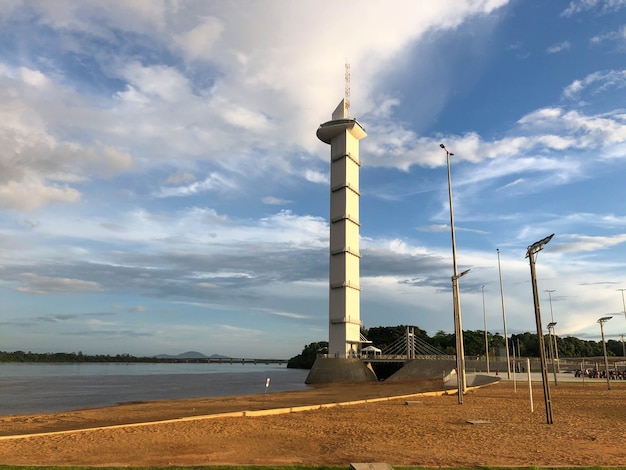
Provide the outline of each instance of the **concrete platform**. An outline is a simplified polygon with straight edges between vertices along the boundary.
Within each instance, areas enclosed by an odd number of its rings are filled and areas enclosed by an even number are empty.
[[[402,381],[422,379],[444,378],[452,370],[456,367],[456,361],[443,359],[414,359],[406,362],[404,366],[386,380],[391,382],[396,381]]]
[[[375,382],[379,381],[370,365],[365,363],[359,359],[351,358],[334,358],[318,357],[310,371],[305,381],[306,384],[345,383]]]

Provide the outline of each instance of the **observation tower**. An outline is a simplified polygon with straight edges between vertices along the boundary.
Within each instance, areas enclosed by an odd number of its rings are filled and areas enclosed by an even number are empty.
[[[376,377],[371,368],[358,359],[361,340],[360,297],[359,200],[360,196],[359,185],[359,141],[367,135],[356,119],[349,117],[347,99],[343,99],[332,114],[332,119],[320,125],[317,131],[317,137],[323,142],[330,145],[330,200],[329,295],[329,348],[327,357],[318,357],[305,383],[313,383],[375,381]]]

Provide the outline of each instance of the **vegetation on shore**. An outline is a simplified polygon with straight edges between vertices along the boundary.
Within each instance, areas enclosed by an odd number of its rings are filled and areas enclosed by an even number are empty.
[[[91,355],[83,354],[81,351],[68,353],[67,352],[53,353],[38,353],[19,351],[10,352],[0,351],[0,363],[7,362],[24,362],[47,363],[129,363],[149,363],[206,362],[207,358],[188,358],[166,357],[139,357],[128,354],[106,355],[101,354],[95,355]],[[0,465],[0,470],[4,469]]]
[[[287,368],[310,369],[315,361],[318,354],[326,354],[328,351],[328,341],[313,342],[304,347],[302,352],[298,355],[291,358],[287,364]]]

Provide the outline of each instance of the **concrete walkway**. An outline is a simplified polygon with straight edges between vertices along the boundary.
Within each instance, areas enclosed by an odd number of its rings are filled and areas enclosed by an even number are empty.
[[[606,383],[606,379],[604,378],[575,377],[575,373],[563,372],[556,374],[557,383],[561,382],[600,383]],[[518,372],[514,374],[511,371],[511,377],[508,379],[506,371],[500,371],[498,377],[503,381],[512,381],[514,380],[524,382],[528,382],[528,374],[525,372]],[[532,382],[542,382],[542,376],[541,372],[530,372]],[[554,376],[553,372],[548,372],[548,380],[550,384],[554,384]],[[478,375],[488,375],[493,377],[497,377],[494,371],[489,374],[485,373],[475,373]],[[626,383],[626,381],[620,380],[612,380],[611,383]]]

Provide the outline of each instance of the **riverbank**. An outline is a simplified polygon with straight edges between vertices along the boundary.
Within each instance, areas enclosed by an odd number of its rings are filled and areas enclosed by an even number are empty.
[[[626,439],[622,424],[626,421],[626,384],[617,381],[609,392],[605,383],[565,383],[551,387],[554,424],[546,425],[541,383],[533,383],[534,413],[530,412],[528,387],[518,387],[516,393],[511,382],[500,383],[468,392],[460,406],[455,395],[425,396],[327,408],[297,413],[257,417],[234,417],[171,422],[138,427],[121,427],[0,441],[0,461],[6,464],[31,465],[115,465],[152,466],[218,464],[285,464],[343,465],[353,462],[386,462],[396,465],[449,466],[566,466],[589,465],[612,466],[626,465],[623,449]],[[244,410],[280,408],[319,403],[335,403],[387,396],[403,396],[433,388],[433,384],[405,384],[375,383],[317,387],[313,390],[247,396],[136,403],[107,408],[53,414],[6,417],[0,419],[0,427],[5,435],[168,419]]]

